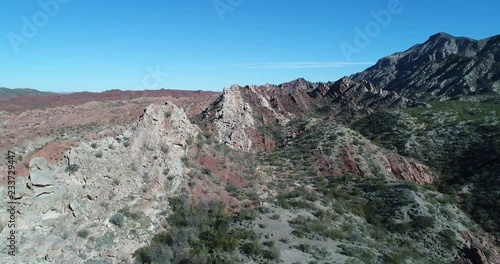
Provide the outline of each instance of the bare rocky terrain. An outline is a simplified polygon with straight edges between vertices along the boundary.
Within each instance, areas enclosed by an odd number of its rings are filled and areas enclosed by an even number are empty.
[[[186,263],[500,263],[498,208],[500,138],[498,93],[495,69],[498,60],[497,37],[479,42],[438,33],[425,43],[383,59],[364,72],[332,82],[311,83],[301,78],[281,85],[234,85],[220,93],[168,91],[81,93],[70,95],[31,95],[5,99],[0,114],[1,152],[14,151],[18,174],[15,198],[19,203],[17,212],[17,256],[12,258],[3,247],[0,252],[1,263]],[[457,88],[463,75],[457,68],[464,67],[493,81],[493,89],[485,90],[479,87]],[[2,237],[8,237],[7,182],[3,178],[0,223]],[[400,85],[407,76],[413,76],[407,86]],[[2,163],[0,173],[7,176],[7,167]],[[472,65],[468,59],[479,61]]]

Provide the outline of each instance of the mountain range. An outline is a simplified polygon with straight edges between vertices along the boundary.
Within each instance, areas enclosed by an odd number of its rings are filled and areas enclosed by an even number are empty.
[[[68,263],[476,263],[500,263],[500,122],[500,36],[477,40],[440,33],[405,51],[385,57],[366,70],[332,82],[310,82],[302,78],[278,85],[232,85],[221,93],[169,91],[84,93],[64,95],[28,95],[9,99],[10,105],[0,108],[2,138],[1,151],[13,150],[16,154],[18,170],[16,200],[20,202],[19,258],[21,262]],[[3,235],[7,234],[6,213],[2,211],[0,225]],[[9,261],[4,248],[0,259]],[[0,189],[6,191],[6,182],[2,182]]]

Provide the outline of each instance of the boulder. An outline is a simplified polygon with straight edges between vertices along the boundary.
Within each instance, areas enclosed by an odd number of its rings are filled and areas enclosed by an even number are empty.
[[[49,168],[45,159],[41,157],[35,157],[37,158],[33,158],[30,162],[30,180],[33,186],[42,187],[50,186],[54,185],[54,183],[55,173]]]

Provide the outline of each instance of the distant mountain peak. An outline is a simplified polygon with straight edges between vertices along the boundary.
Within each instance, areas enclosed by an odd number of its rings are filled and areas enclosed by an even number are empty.
[[[9,98],[23,96],[38,95],[51,94],[51,92],[46,92],[33,89],[29,88],[18,88],[12,89],[10,88],[0,87],[0,98]]]
[[[393,91],[410,98],[447,99],[458,96],[496,92],[500,93],[500,51],[500,38],[497,36],[482,40],[476,40],[465,37],[455,37],[449,34],[441,32],[431,36],[426,42],[416,45],[405,51],[396,53],[381,59],[373,66],[362,72],[352,75],[351,78],[356,81],[366,80],[385,90]],[[484,84],[483,80],[487,80],[487,85]]]
[[[431,36],[430,35],[429,41],[436,40],[436,39],[445,38],[449,39],[451,38],[455,38],[455,37],[447,33],[443,32],[440,32],[435,34]]]

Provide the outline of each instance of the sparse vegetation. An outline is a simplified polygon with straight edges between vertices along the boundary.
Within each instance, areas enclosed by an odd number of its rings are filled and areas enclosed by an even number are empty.
[[[130,144],[130,138],[126,137],[123,137],[123,143],[122,143],[124,147],[128,147]]]
[[[120,213],[116,213],[110,218],[109,222],[119,227],[123,227],[125,220],[124,215]]]
[[[78,172],[79,166],[76,164],[72,164],[68,166],[67,166],[65,170],[67,172],[70,174],[75,173],[77,170]]]
[[[163,145],[161,146],[161,150],[164,154],[168,154],[169,150],[169,149],[168,145]]]
[[[177,263],[198,263],[201,259],[205,263],[230,263],[237,262],[237,258],[235,254],[240,240],[248,236],[243,233],[239,232],[231,227],[232,218],[226,213],[223,203],[217,202],[203,203],[195,207],[190,206],[186,198],[177,198],[169,198],[169,203],[174,213],[168,218],[168,222],[171,227],[169,231],[156,235],[149,246],[144,247],[137,250],[134,255],[138,263],[162,263],[166,261],[171,261]],[[275,252],[269,252],[269,257],[275,256]]]
[[[181,160],[186,167],[190,167],[190,165],[189,158],[187,156],[183,156],[182,158],[181,156]]]
[[[112,184],[115,186],[118,186],[120,184],[120,180],[115,178],[112,180]]]
[[[500,130],[500,124],[498,118],[500,111],[500,105],[488,97],[470,97],[471,101],[460,101],[452,100],[441,102],[437,101],[431,102],[432,108],[411,108],[400,110],[379,111],[353,124],[353,127],[371,140],[396,151],[403,155],[414,157],[429,165],[441,175],[434,189],[445,193],[441,202],[456,204],[461,200],[460,206],[486,230],[500,236],[500,223],[495,220],[500,218],[500,204],[496,202],[500,199],[499,193],[495,191],[500,187],[500,183],[495,177],[500,169],[500,164],[497,159],[500,155],[500,140],[498,134]],[[463,187],[469,184],[471,192],[460,193]]]
[[[84,230],[81,230],[77,232],[77,236],[81,238],[86,238],[88,237],[90,233],[87,229],[82,229]]]

